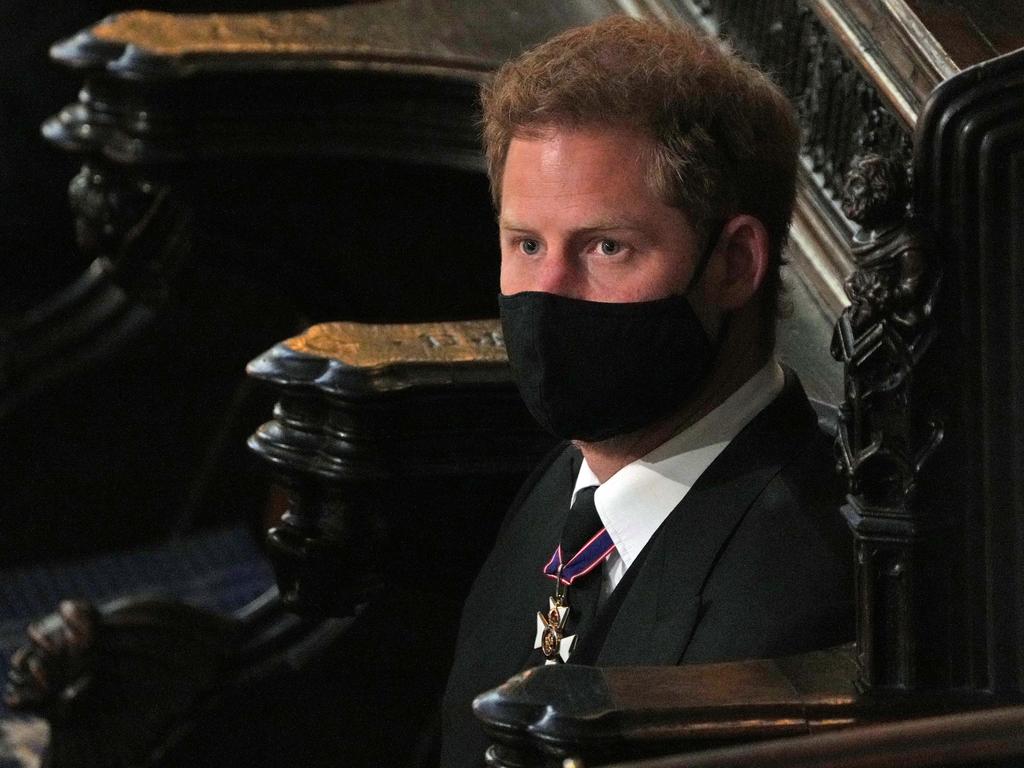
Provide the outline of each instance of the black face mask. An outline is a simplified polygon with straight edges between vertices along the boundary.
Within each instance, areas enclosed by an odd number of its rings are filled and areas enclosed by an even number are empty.
[[[609,303],[588,301],[539,292],[525,292],[498,296],[504,337],[512,371],[526,405],[542,427],[560,438],[596,441],[635,430],[668,416],[693,393],[710,369],[714,354],[709,338],[685,296],[676,295],[652,301],[629,303]]]

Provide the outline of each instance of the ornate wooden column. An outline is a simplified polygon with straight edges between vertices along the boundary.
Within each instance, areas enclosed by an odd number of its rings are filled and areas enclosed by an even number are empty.
[[[938,332],[922,365],[916,397],[943,420],[943,441],[918,476],[917,504],[922,513],[948,522],[951,528],[947,562],[929,577],[949,585],[949,603],[931,603],[928,609],[940,615],[943,654],[935,661],[946,685],[984,690],[1018,699],[1024,692],[1024,592],[1021,579],[1024,556],[1024,322],[1024,118],[1024,49],[966,69],[935,91],[919,123],[916,137],[914,205],[917,216],[935,237],[935,251],[942,264],[942,280],[933,313]]]
[[[981,424],[999,424],[1014,434],[1015,358],[1011,352],[1017,311],[1008,295],[1020,246],[1012,224],[1021,207],[1010,170],[1016,131],[1011,104],[1019,103],[1011,65],[994,56],[1024,44],[1020,9],[963,11],[955,18],[925,2],[798,2],[794,0],[748,3],[679,0],[673,3],[698,24],[723,35],[776,76],[794,99],[804,125],[804,186],[794,224],[794,265],[820,283],[825,302],[837,276],[851,306],[829,302],[839,316],[831,351],[844,365],[845,390],[837,452],[852,492],[844,511],[857,539],[859,653],[862,684],[877,691],[940,690],[1019,690],[1006,671],[1016,666],[1016,583],[1007,570],[1018,559],[1005,543],[1014,539],[1021,504],[1015,490],[1018,451],[1014,440],[1001,441]],[[1007,365],[987,365],[987,355],[1006,356]]]
[[[1024,55],[1018,53],[978,65],[943,83],[932,96],[918,124],[915,139],[913,216],[907,225],[872,238],[870,245],[854,253],[859,269],[846,284],[852,303],[837,325],[834,352],[846,365],[847,397],[842,410],[841,459],[852,485],[845,512],[857,536],[859,625],[858,638],[864,684],[878,689],[975,689],[1016,696],[1023,693],[1019,644],[1023,597],[1017,577],[1023,508],[1020,493],[1022,457],[1018,440],[1021,369],[1016,355],[1023,295],[1015,267],[1024,254],[1018,230],[1024,199],[1014,170],[1024,149],[1019,111]],[[893,174],[880,158],[865,158],[857,185],[891,191]],[[872,211],[861,212],[866,228],[876,223]]]
[[[852,250],[857,269],[845,283],[851,304],[838,319],[832,346],[833,355],[843,363],[846,393],[841,408],[837,452],[851,491],[843,510],[856,538],[858,651],[861,681],[869,688],[911,689],[936,682],[923,659],[936,639],[932,608],[944,601],[937,582],[928,576],[946,560],[937,549],[943,540],[944,521],[920,509],[915,501],[918,472],[942,439],[942,422],[915,399],[915,376],[935,334],[932,312],[940,276],[920,228],[903,220],[908,196],[903,163],[871,153],[857,158],[848,178],[843,207],[850,219],[862,225],[862,241]]]

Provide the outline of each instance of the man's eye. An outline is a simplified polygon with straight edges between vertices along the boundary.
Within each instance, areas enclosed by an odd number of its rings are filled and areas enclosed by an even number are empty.
[[[618,254],[622,249],[622,245],[617,241],[610,239],[602,239],[599,244],[599,249],[603,255],[610,256]]]
[[[527,255],[536,255],[540,249],[540,245],[537,240],[528,238],[520,241],[520,248],[523,253]]]

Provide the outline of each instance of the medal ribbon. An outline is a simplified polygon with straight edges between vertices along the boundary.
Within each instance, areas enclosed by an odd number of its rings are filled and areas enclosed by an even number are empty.
[[[562,566],[561,545],[557,547],[551,558],[543,569],[543,573],[551,578],[560,580],[563,585],[570,585],[578,578],[585,575],[591,571],[599,564],[615,549],[615,545],[606,529],[602,528],[574,555]]]

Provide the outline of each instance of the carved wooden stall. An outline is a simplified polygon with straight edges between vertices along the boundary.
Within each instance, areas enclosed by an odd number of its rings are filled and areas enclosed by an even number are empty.
[[[267,488],[244,446],[246,436],[272,405],[270,395],[244,379],[244,363],[276,342],[318,321],[421,321],[494,316],[497,268],[496,231],[479,153],[474,113],[477,85],[508,53],[564,27],[615,10],[615,2],[564,5],[384,2],[298,12],[178,15],[143,12],[118,15],[53,46],[52,57],[82,77],[80,96],[42,127],[48,141],[82,161],[69,190],[82,257],[94,262],[75,284],[0,329],[0,459],[9,470],[0,564],[24,559],[26,552],[56,557],[158,539],[260,504]],[[60,488],[48,479],[60,470]]]
[[[83,74],[81,97],[43,127],[49,140],[82,158],[84,168],[72,185],[82,247],[97,259],[81,281],[5,331],[1,411],[37,428],[32,406],[54,407],[54,392],[73,399],[90,376],[123,388],[125,361],[192,362],[216,347],[215,362],[242,376],[245,361],[315,319],[420,321],[495,315],[497,241],[473,114],[479,82],[509,54],[562,28],[617,10],[615,3],[517,7],[393,2],[296,13],[180,16],[142,12],[113,17],[54,47],[53,57]],[[179,760],[225,747],[216,731],[261,723],[268,764],[306,756],[311,764],[331,763],[344,741],[319,722],[351,722],[348,743],[403,762],[416,748],[417,729],[430,727],[468,581],[486,553],[508,499],[548,441],[527,425],[504,368],[471,357],[452,370],[396,358],[397,377],[359,379],[362,359],[335,360],[322,331],[304,337],[301,353],[282,343],[252,370],[282,390],[276,419],[252,439],[289,494],[289,511],[270,539],[287,604],[318,614],[311,622],[289,619],[275,594],[227,619],[147,600],[94,608],[78,603],[39,624],[11,670],[8,701],[49,717],[54,764],[110,765]],[[239,423],[248,433],[269,414],[274,388],[243,387],[226,402],[193,385],[220,375],[207,371],[156,387],[127,388],[123,410],[133,416],[162,410],[144,405],[166,388],[199,419],[228,410],[196,482],[239,474],[215,449],[244,451],[244,435],[232,442]],[[167,515],[171,496],[163,462],[153,462],[142,476],[148,504],[76,509],[92,526],[181,533],[195,519],[194,509]],[[425,348],[438,362],[450,358],[452,334],[437,326],[418,330],[398,349]],[[387,733],[381,716],[363,727],[350,717],[356,706],[404,721],[402,738]],[[260,511],[243,474],[228,510]],[[120,706],[164,685],[174,688],[160,706]],[[13,538],[46,534],[46,515],[30,516]],[[240,738],[231,759],[243,765],[257,741]],[[166,436],[161,432],[124,453],[146,455]],[[324,613],[349,614],[358,605],[359,620],[321,620]],[[331,654],[350,672],[322,672]],[[386,356],[395,356],[388,334],[376,334]],[[337,429],[355,430],[346,440],[329,437]],[[461,376],[467,387],[440,390]],[[422,578],[429,559],[435,579]]]
[[[52,135],[105,168],[98,179],[124,177],[174,212],[210,197],[180,172],[183,162],[261,167],[262,158],[378,157],[480,171],[471,118],[474,87],[508,52],[572,23],[617,11],[676,18],[722,35],[777,76],[799,108],[804,131],[803,182],[794,230],[789,283],[794,316],[779,327],[781,354],[800,369],[825,418],[837,424],[837,463],[851,483],[845,514],[857,538],[858,645],[794,658],[666,669],[541,667],[478,699],[478,712],[493,740],[492,766],[558,765],[567,756],[591,764],[827,730],[921,714],[982,708],[1021,698],[1020,646],[1024,609],[1019,582],[1024,461],[1020,341],[1022,239],[1022,54],[977,64],[1024,42],[1020,35],[960,34],[940,8],[923,0],[905,3],[691,0],[553,4],[423,3],[406,0],[311,14],[179,18],[136,13],[99,25],[56,51],[88,74],[82,101],[49,127]],[[492,332],[469,324],[401,332],[392,370],[411,371],[402,386],[376,373],[353,380],[350,355],[366,332],[384,339],[393,331],[341,324],[317,327],[253,362],[252,373],[270,382],[281,399],[273,419],[251,441],[290,488],[289,512],[271,537],[285,596],[294,606],[341,613],[375,598],[385,579],[359,544],[374,541],[376,554],[406,552],[436,510],[395,513],[395,502],[432,460],[430,446],[463,446],[444,458],[453,473],[470,465],[496,485],[507,484],[523,464],[493,462],[494,435],[517,429]],[[407,250],[346,266],[344,320],[423,320],[489,314],[492,276],[465,242],[455,261],[442,261],[460,280],[419,283],[417,299],[398,290],[376,293],[381,273],[424,271]],[[829,744],[845,756],[892,733],[877,725],[857,741],[816,742],[801,752],[803,742],[688,758],[696,765],[829,764]],[[922,734],[971,722],[976,743],[1005,738],[1021,715],[1012,708],[989,718],[921,723]],[[504,413],[476,435],[459,429],[459,414]],[[539,447],[524,427],[510,456],[525,462]],[[183,101],[195,99],[199,123],[173,120]],[[118,283],[109,258],[96,268],[95,285]],[[461,503],[464,522],[484,486],[469,486]],[[298,86],[318,95],[314,107],[295,108]],[[450,434],[421,419],[451,413]],[[149,757],[174,720],[135,753]],[[1009,30],[1022,19],[1011,7],[1004,16]],[[432,369],[448,346],[462,352]],[[683,765],[678,757],[648,765]],[[193,699],[206,702],[212,682]]]
[[[128,599],[98,608],[76,600],[30,628],[30,643],[15,655],[5,697],[12,708],[43,714],[51,725],[49,752],[54,766],[187,765],[216,754],[220,765],[332,765],[340,755],[353,764],[426,764],[437,733],[433,720],[451,660],[462,600],[493,539],[505,503],[552,442],[531,420],[511,380],[496,320],[384,325],[325,323],[279,344],[249,364],[249,374],[271,386],[280,397],[273,418],[252,435],[250,446],[270,464],[288,492],[288,511],[267,537],[279,587],[230,617],[163,599]]]

